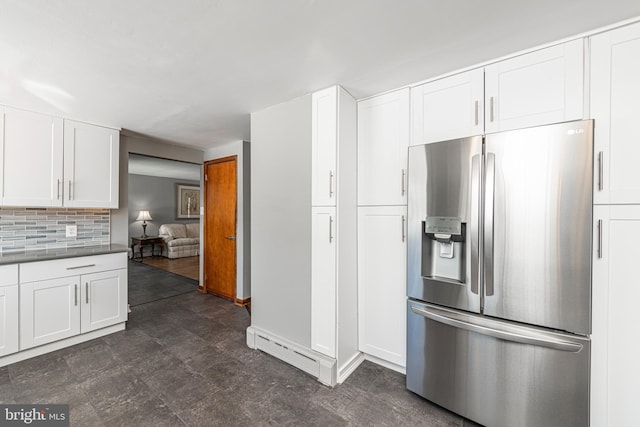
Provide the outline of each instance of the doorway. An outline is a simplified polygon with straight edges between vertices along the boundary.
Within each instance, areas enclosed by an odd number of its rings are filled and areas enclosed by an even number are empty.
[[[204,162],[204,206],[205,210],[204,223],[204,259],[203,278],[205,291],[210,293],[235,302],[236,296],[236,268],[237,256],[236,252],[237,208],[237,156],[235,155]]]

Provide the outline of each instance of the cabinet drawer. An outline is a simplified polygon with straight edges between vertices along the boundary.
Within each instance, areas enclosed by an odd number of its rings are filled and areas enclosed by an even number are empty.
[[[49,279],[79,275],[122,268],[126,268],[127,254],[123,252],[119,253],[71,258],[56,260],[20,264],[20,282],[24,283]]]
[[[0,286],[13,285],[18,283],[18,264],[11,264],[13,265],[0,266]]]

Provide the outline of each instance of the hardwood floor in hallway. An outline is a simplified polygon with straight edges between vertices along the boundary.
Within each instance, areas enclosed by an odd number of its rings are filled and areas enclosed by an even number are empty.
[[[200,257],[198,256],[171,259],[161,256],[156,256],[152,257],[146,257],[143,259],[143,263],[154,267],[198,281],[199,281],[199,263]]]

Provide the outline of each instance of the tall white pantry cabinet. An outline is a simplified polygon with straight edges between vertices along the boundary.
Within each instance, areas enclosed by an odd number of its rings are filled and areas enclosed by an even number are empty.
[[[362,359],[357,347],[356,194],[356,102],[342,87],[334,86],[252,114],[251,121],[252,149],[252,219],[252,324],[247,331],[247,343],[249,347],[263,350],[317,377],[323,383],[331,385],[341,382],[356,368]]]
[[[638,363],[640,344],[634,331],[640,321],[640,310],[636,307],[640,297],[636,267],[640,258],[640,131],[637,121],[640,116],[640,24],[634,24],[593,36],[590,41],[591,49],[591,114],[595,121],[594,178],[594,205],[592,331],[591,425],[612,427],[637,425],[637,408],[640,383],[640,367]]]
[[[410,137],[410,120],[409,89],[402,89],[358,102],[358,273],[359,349],[369,359],[402,373],[406,367],[406,237],[408,148]]]

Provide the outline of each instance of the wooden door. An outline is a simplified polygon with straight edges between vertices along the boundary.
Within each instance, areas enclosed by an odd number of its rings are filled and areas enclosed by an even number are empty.
[[[205,202],[204,241],[204,285],[207,292],[232,300],[236,298],[236,222],[237,200],[237,155],[205,162]]]

